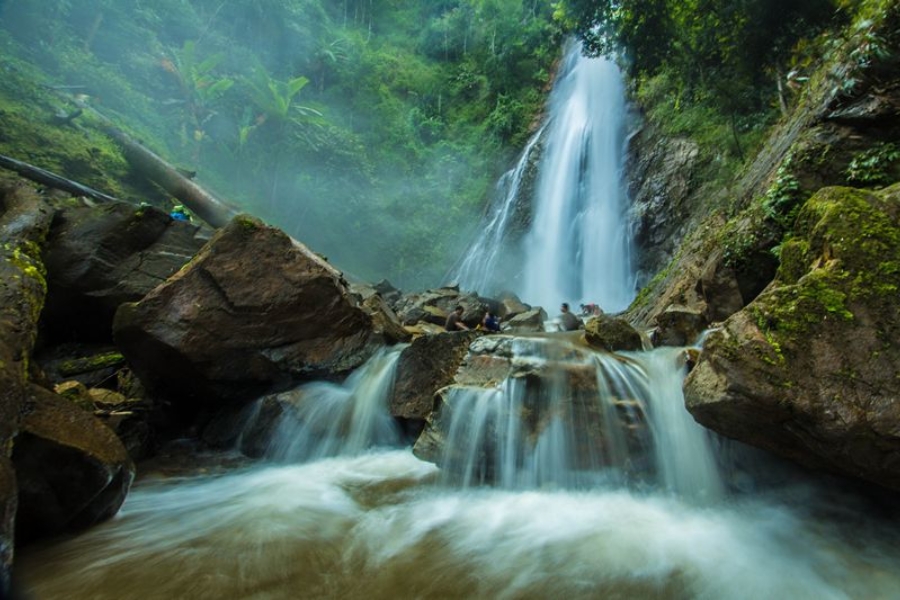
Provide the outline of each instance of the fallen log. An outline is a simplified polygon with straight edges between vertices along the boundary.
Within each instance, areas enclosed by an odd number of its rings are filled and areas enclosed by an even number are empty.
[[[46,170],[0,154],[0,167],[16,172],[21,176],[34,182],[77,195],[86,197],[103,202],[120,201],[114,197]]]
[[[183,203],[198,217],[213,227],[222,227],[238,214],[237,210],[229,206],[205,190],[159,156],[101,117],[104,124],[102,126],[103,131],[117,142],[121,148],[126,159],[140,174],[152,181]]]

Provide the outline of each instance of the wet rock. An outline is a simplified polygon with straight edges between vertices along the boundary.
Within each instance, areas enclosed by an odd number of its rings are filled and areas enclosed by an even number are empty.
[[[372,317],[349,292],[340,272],[284,233],[250,217],[239,216],[218,232],[188,266],[137,303],[122,305],[115,316],[114,338],[136,373],[151,391],[161,391],[184,406],[248,400],[263,393],[291,387],[300,380],[340,377],[363,363],[391,337],[375,325]]]
[[[73,199],[58,209],[48,238],[45,262],[48,273],[49,297],[43,320],[47,335],[57,339],[108,340],[111,335],[111,323],[116,310],[123,302],[135,302],[175,273],[197,253],[205,242],[198,234],[199,227],[183,221],[173,221],[164,211],[151,207],[139,207],[125,202],[113,202],[89,206]]]
[[[504,332],[515,333],[544,332],[544,322],[548,319],[547,313],[540,307],[535,308],[515,316],[505,321],[502,326]]]
[[[682,306],[672,305],[656,316],[657,332],[653,341],[656,346],[666,345],[671,346],[684,346],[693,344],[707,327],[708,323],[705,316],[701,311]]]
[[[394,386],[390,403],[390,411],[393,416],[406,422],[408,429],[413,435],[417,435],[434,409],[435,393],[441,388],[451,383],[456,372],[467,353],[469,345],[480,335],[474,332],[460,332],[456,333],[442,333],[420,337],[402,352],[398,360]]]
[[[792,239],[782,247],[782,263],[775,281],[750,305],[724,322],[723,327],[708,337],[698,363],[685,382],[687,407],[698,422],[724,435],[773,452],[807,466],[867,480],[900,491],[900,379],[900,313],[896,310],[900,279],[900,185],[877,193],[841,188],[824,188],[807,202],[799,214]]]
[[[608,315],[601,315],[589,318],[585,325],[584,339],[591,347],[612,352],[619,351],[631,351],[643,349],[643,341],[640,333],[625,319]]]
[[[70,531],[77,531],[112,517],[118,510],[125,498],[134,476],[134,466],[125,448],[113,432],[96,418],[48,390],[32,385],[24,408],[20,434],[16,438],[12,456],[19,487],[19,505],[16,517],[16,541],[20,544]]]
[[[694,179],[699,153],[696,143],[688,139],[665,137],[648,125],[642,128],[632,139],[630,145],[631,158],[629,168],[635,243],[640,247],[638,269],[642,274],[653,274],[663,269],[675,253],[677,245],[688,228],[692,217],[690,199],[697,185]]]

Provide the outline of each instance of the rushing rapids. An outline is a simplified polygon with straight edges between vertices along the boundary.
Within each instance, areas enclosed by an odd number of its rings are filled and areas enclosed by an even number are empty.
[[[261,400],[245,411],[233,453],[193,456],[190,469],[146,465],[118,517],[81,535],[25,548],[17,556],[17,589],[24,598],[82,600],[246,598],[261,599],[516,598],[814,599],[893,598],[900,589],[900,529],[890,507],[846,489],[840,482],[804,473],[715,437],[694,423],[684,408],[682,348],[614,354],[592,352],[563,333],[526,338],[495,336],[478,338],[452,384],[440,391],[440,408],[414,448],[404,446],[387,411],[398,350],[379,354],[342,384],[319,382]],[[524,299],[550,307],[561,300],[598,302],[609,311],[623,308],[634,296],[620,167],[623,107],[620,77],[613,64],[581,57],[570,51],[551,103],[543,150],[538,202],[524,263],[511,280]],[[511,174],[485,238],[459,279],[487,293],[486,284],[506,282],[498,266],[511,255],[507,230],[521,171]],[[592,116],[611,114],[601,132]],[[236,450],[260,458],[250,462]]]
[[[572,445],[583,423],[560,419],[560,404],[551,408],[541,435],[520,437],[532,415],[516,403],[518,381],[502,380],[494,388],[465,397],[458,418],[478,430],[503,413],[505,434],[498,439],[450,434],[447,444],[472,444],[458,449],[472,457],[499,441],[511,444],[495,483],[485,486],[463,470],[464,481],[440,476],[434,464],[417,459],[409,448],[384,447],[391,437],[384,428],[393,362],[390,355],[380,355],[344,385],[307,385],[296,396],[310,395],[328,415],[325,423],[302,409],[284,411],[272,429],[269,459],[248,466],[165,475],[165,471],[144,474],[116,519],[74,538],[24,550],[19,559],[19,585],[25,597],[85,599],[170,598],[543,598],[549,596],[671,598],[888,598],[900,587],[896,523],[863,518],[863,500],[817,484],[783,480],[751,494],[739,491],[758,485],[752,474],[720,469],[729,462],[684,410],[679,385],[684,369],[676,350],[667,349],[618,358],[594,355],[591,368],[598,382],[597,406],[629,396],[647,417],[646,440],[654,467],[633,480],[621,475],[631,450],[611,422],[603,429],[611,455],[571,470]],[[570,341],[550,335],[538,355],[532,342],[509,344],[514,362],[530,364],[535,393],[560,393],[561,373],[574,364],[581,368],[593,353],[571,352]]]

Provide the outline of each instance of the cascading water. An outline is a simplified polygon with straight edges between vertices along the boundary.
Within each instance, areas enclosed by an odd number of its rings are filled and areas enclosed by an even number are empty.
[[[400,352],[382,350],[350,376],[343,384],[328,382],[312,382],[289,392],[260,400],[256,403],[276,403],[279,407],[279,415],[266,432],[265,457],[282,462],[299,462],[339,455],[357,455],[373,447],[396,446],[400,440],[399,432],[387,409],[386,400],[391,389]],[[252,431],[258,427],[263,410],[257,405],[243,430]]]
[[[502,356],[511,356],[508,377],[496,385],[452,385],[443,392],[443,411],[435,426],[446,440],[439,460],[445,482],[466,487],[490,483],[509,489],[540,489],[549,486],[562,489],[591,489],[601,485],[624,485],[637,480],[688,499],[709,502],[722,498],[723,489],[704,430],[684,411],[680,388],[683,375],[683,350],[667,348],[622,357],[596,353],[567,340],[551,338],[486,338],[474,342],[469,351],[481,365],[503,361]],[[470,382],[478,378],[463,367],[459,377]],[[497,365],[489,369],[496,376]]]
[[[386,407],[398,351],[382,353],[341,385],[320,382],[264,399],[249,409],[239,446],[255,447],[266,460],[231,470],[219,464],[177,477],[142,473],[117,517],[78,536],[17,550],[15,584],[24,598],[83,600],[247,598],[255,599],[532,598],[798,599],[892,598],[900,587],[900,528],[894,520],[868,516],[868,500],[814,480],[757,481],[743,472],[741,486],[720,478],[714,444],[683,408],[681,349],[663,349],[615,356],[596,353],[560,332],[524,338],[481,336],[454,383],[441,391],[443,406],[413,451],[401,448]],[[524,297],[548,305],[581,299],[602,303],[608,311],[624,307],[632,293],[618,166],[595,164],[598,155],[621,156],[621,129],[607,139],[593,127],[575,127],[599,112],[597,95],[622,96],[615,66],[571,53],[554,95],[553,122],[548,125],[541,201],[532,233]],[[592,97],[562,108],[575,89]],[[439,467],[421,460],[430,442]],[[592,203],[594,198],[616,197],[612,205]],[[764,493],[745,493],[765,483]],[[599,75],[606,84],[586,84]]]
[[[438,478],[435,466],[417,459],[408,449],[373,449],[381,437],[378,415],[384,415],[390,359],[363,368],[364,375],[323,395],[330,417],[346,424],[345,436],[316,433],[316,427],[278,428],[281,440],[312,435],[321,444],[301,444],[285,454],[276,443],[274,457],[284,459],[297,449],[309,460],[298,464],[268,461],[215,476],[145,477],[136,484],[117,518],[74,538],[24,550],[17,558],[17,581],[25,599],[315,598],[370,599],[407,598],[644,598],[787,599],[890,598],[900,587],[897,523],[863,517],[867,508],[858,497],[810,484],[773,488],[763,497],[729,494],[721,487],[705,432],[685,414],[679,384],[684,371],[676,348],[616,357],[595,355],[558,334],[542,340],[488,340],[511,368],[509,376],[458,404],[450,425],[502,434],[446,441],[471,445],[460,449],[465,487]],[[492,485],[475,485],[486,453],[498,456]],[[584,426],[597,426],[593,436],[584,437]]]
[[[571,44],[550,98],[548,124],[532,140],[511,175],[501,201],[494,207],[479,239],[472,246],[454,276],[463,288],[487,294],[503,289],[513,290],[525,301],[554,310],[561,302],[598,304],[609,313],[624,310],[634,297],[634,276],[631,257],[631,239],[626,216],[628,201],[623,179],[624,172],[626,106],[621,72],[610,59],[583,57],[579,44]],[[509,242],[514,224],[509,217],[522,201],[519,184],[538,138],[542,146],[530,228],[519,249]],[[506,254],[525,257],[516,270],[496,257]]]

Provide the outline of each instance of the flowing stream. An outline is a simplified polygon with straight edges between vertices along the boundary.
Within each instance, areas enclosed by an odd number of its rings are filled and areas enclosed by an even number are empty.
[[[16,558],[16,587],[20,597],[38,600],[259,599],[533,598],[798,599],[898,598],[900,590],[900,528],[890,508],[830,480],[810,476],[712,437],[686,414],[680,386],[685,373],[682,349],[666,348],[614,356],[577,348],[564,333],[530,338],[482,337],[505,351],[517,372],[489,386],[454,386],[445,396],[449,413],[438,467],[402,445],[387,408],[398,350],[381,353],[342,384],[312,383],[277,397],[282,416],[261,439],[265,400],[249,408],[239,445],[255,443],[265,457],[252,462],[233,453],[190,455],[192,468],[176,470],[162,462],[145,465],[118,516],[78,536],[20,549]],[[534,223],[526,241],[525,268],[518,289],[525,300],[550,306],[560,301],[596,301],[609,311],[624,308],[633,295],[621,174],[623,102],[620,76],[613,64],[570,52],[551,102]],[[490,269],[468,272],[473,281],[490,279],[509,218],[511,191],[521,180],[521,170],[510,175],[490,235],[476,253]]]
[[[268,459],[247,466],[174,475],[162,471],[143,473],[116,518],[79,536],[25,549],[17,558],[18,586],[24,598],[49,599],[259,598],[665,598],[760,599],[897,598],[900,582],[897,522],[864,516],[866,500],[820,483],[784,480],[747,494],[721,478],[714,440],[684,412],[679,382],[684,372],[674,348],[616,358],[599,357],[593,366],[599,379],[616,382],[599,395],[627,393],[648,416],[650,476],[628,481],[616,466],[594,466],[592,479],[555,477],[554,468],[565,472],[575,427],[547,427],[550,443],[533,453],[543,460],[520,460],[493,485],[455,483],[407,449],[382,445],[392,437],[384,427],[393,361],[383,355],[344,385],[306,386],[322,413],[299,410],[277,427]],[[506,381],[479,397],[459,417],[463,421],[487,419],[492,407],[474,405],[516,401],[515,382]],[[532,361],[547,360],[527,352],[517,358]],[[522,422],[508,426],[520,430],[529,416],[520,411]],[[757,485],[744,473],[743,490]],[[319,427],[326,423],[344,423],[342,428]]]

